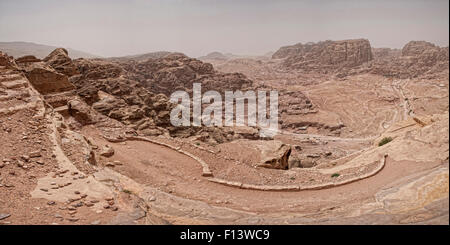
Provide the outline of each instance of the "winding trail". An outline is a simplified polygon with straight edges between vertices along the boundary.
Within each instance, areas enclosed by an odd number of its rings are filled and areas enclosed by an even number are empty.
[[[223,216],[225,212],[234,218],[219,220],[217,214],[208,214],[197,213],[191,218],[196,220],[200,218],[210,220],[216,223],[238,223],[237,219],[242,219],[242,214],[235,218],[232,214],[244,212],[244,216],[258,216],[261,223],[267,222],[267,217],[278,216],[277,221],[271,220],[270,222],[277,223],[297,215],[312,217],[320,217],[327,208],[339,207],[340,212],[350,212],[354,206],[372,199],[377,192],[404,176],[426,170],[436,166],[424,165],[419,163],[403,162],[396,162],[388,158],[383,170],[371,177],[329,189],[307,190],[297,192],[263,191],[236,188],[210,182],[207,178],[202,178],[202,167],[196,160],[173,149],[145,141],[130,141],[119,143],[110,143],[92,128],[84,128],[83,134],[92,138],[97,145],[109,144],[114,147],[116,154],[109,161],[121,161],[122,165],[114,167],[114,170],[134,180],[138,183],[151,189],[153,194],[159,193],[165,198],[159,201],[166,203],[151,202],[151,205],[161,207],[160,211],[170,220],[182,223],[193,221],[180,218],[181,211],[173,209],[163,210],[162,205],[170,206],[175,197],[184,200],[182,206],[192,202],[211,208]]]

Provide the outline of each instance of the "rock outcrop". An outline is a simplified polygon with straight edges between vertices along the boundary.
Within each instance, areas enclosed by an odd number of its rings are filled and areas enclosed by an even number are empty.
[[[332,41],[326,41],[315,43],[297,44],[290,46],[283,47],[273,54],[272,58],[277,59],[285,59],[282,64],[285,68],[306,71],[315,71],[323,73],[327,73],[342,68],[346,68],[358,66],[373,59],[370,43],[367,39],[352,39],[352,40]]]
[[[29,63],[40,62],[41,60],[32,55],[28,55],[20,57],[15,60],[17,64]]]
[[[190,58],[180,53],[173,53],[158,59],[152,59],[142,62],[131,62],[122,64],[129,73],[129,77],[133,80],[138,81],[151,92],[156,93],[162,93],[168,96],[172,93],[178,90],[191,91],[194,83],[202,83],[202,91],[213,90],[221,92],[227,90],[244,90],[253,85],[252,81],[247,78],[242,73],[222,73],[215,71],[212,65],[196,59]]]
[[[97,120],[96,116],[88,105],[78,99],[73,99],[67,102],[68,110],[69,115],[71,116],[78,122],[82,125],[85,125],[95,123]]]
[[[58,72],[48,65],[44,63],[40,62],[32,63],[21,67],[28,79],[35,88],[42,94],[47,94],[51,93],[69,91],[75,89],[75,88],[69,81],[67,76]]]
[[[121,122],[136,130],[155,129],[159,126],[164,128],[170,126],[170,120],[169,113],[163,113],[170,111],[172,105],[166,96],[162,95],[157,95],[150,92],[137,82],[126,77],[126,72],[119,66],[111,62],[100,60],[91,60],[79,59],[74,62],[81,74],[70,77],[70,81],[76,86],[78,95],[94,109],[102,114]]]
[[[365,66],[356,67],[340,71],[339,77],[357,74],[370,73],[398,79],[421,77],[433,79],[440,72],[448,70],[449,64],[449,47],[440,47],[428,42],[422,41],[411,41],[404,46],[401,50],[384,48],[377,49],[373,49],[374,59]]]
[[[230,128],[174,127],[170,122],[170,111],[176,106],[169,101],[167,94],[171,93],[182,86],[189,90],[194,82],[200,82],[205,85],[206,89],[240,89],[250,85],[251,81],[241,74],[231,74],[215,72],[210,64],[199,61],[180,54],[173,54],[160,59],[155,59],[137,63],[133,61],[125,63],[117,63],[99,59],[89,60],[85,59],[71,60],[66,50],[61,48],[55,50],[42,61],[32,56],[23,57],[19,61],[20,69],[24,72],[31,84],[43,95],[45,100],[58,112],[65,117],[69,117],[67,121],[70,128],[79,128],[84,125],[100,122],[98,113],[122,123],[129,132],[149,136],[165,134],[175,137],[194,137],[193,140],[199,140],[211,143],[219,143],[239,138],[258,138],[258,130],[254,129],[239,133]],[[145,74],[151,76],[151,83],[146,83],[141,80]],[[186,85],[178,85],[179,79]],[[154,84],[159,84],[159,89],[155,89]],[[142,66],[142,70],[136,69]]]
[[[60,73],[67,75],[69,77],[75,75],[79,73],[76,66],[73,64],[72,60],[68,55],[67,49],[59,48],[57,49],[56,49],[43,59],[44,62],[53,68]]]
[[[17,69],[17,65],[14,60],[13,57],[7,55],[7,54],[0,51],[0,66],[2,66],[8,69]]]
[[[71,82],[76,86],[78,95],[97,112],[121,122],[141,135],[152,136],[166,134],[176,137],[194,137],[195,139],[211,143],[223,142],[239,138],[257,138],[258,130],[252,134],[234,132],[229,128],[214,127],[210,128],[194,127],[174,127],[170,121],[170,111],[176,106],[169,101],[168,95],[177,89],[189,90],[194,82],[201,82],[209,89],[241,88],[252,83],[241,74],[224,74],[214,71],[211,65],[188,57],[181,54],[172,54],[160,59],[152,59],[142,62],[131,61],[124,63],[116,63],[105,60],[95,59],[90,60],[80,59],[73,61],[80,73],[70,78]]]

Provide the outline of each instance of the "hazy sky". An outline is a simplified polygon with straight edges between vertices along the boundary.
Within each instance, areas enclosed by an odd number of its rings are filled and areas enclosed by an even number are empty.
[[[410,40],[426,40],[442,46],[449,46],[449,0],[390,0],[368,1],[356,0],[328,1],[324,0],[308,1],[222,0],[157,0],[153,1],[133,0],[78,0],[74,1],[56,0],[0,0],[0,41],[26,41],[50,45],[68,47],[103,56],[117,56],[164,50],[182,52],[190,56],[197,57],[213,51],[229,52],[237,54],[263,54],[269,51],[275,51],[281,46],[312,41],[349,39],[362,37],[369,39],[373,47],[391,47],[400,48]]]

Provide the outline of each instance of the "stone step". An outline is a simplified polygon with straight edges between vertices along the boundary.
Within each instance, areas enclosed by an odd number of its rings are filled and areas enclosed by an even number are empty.
[[[59,113],[63,116],[69,116],[69,112],[68,107],[66,104],[65,106],[62,106],[55,108],[54,107],[54,111]]]
[[[19,98],[21,99],[30,97],[30,94],[28,90],[20,91],[8,90],[10,91],[6,91],[7,95],[0,95],[0,101],[6,101],[10,100],[14,98]]]
[[[45,101],[51,105],[53,108],[58,107],[66,105],[69,100],[73,99],[76,95],[75,91],[68,91],[64,92],[60,92],[49,94],[44,95],[44,97]]]
[[[0,83],[3,82],[12,81],[16,80],[23,79],[23,76],[21,74],[13,73],[9,73],[7,74],[1,74],[0,77]],[[15,71],[10,71],[13,72]]]
[[[10,115],[22,110],[28,109],[32,109],[34,110],[38,109],[39,105],[37,101],[33,101],[33,102],[26,103],[13,106],[5,107],[0,107],[0,116],[5,115]]]
[[[22,108],[20,107],[26,106],[27,102],[26,102],[22,100],[17,100],[13,98],[11,98],[7,100],[0,100],[0,108],[3,109]]]
[[[28,87],[28,82],[25,80],[15,80],[13,81],[1,82],[3,86],[7,88],[7,89],[11,89],[24,88]]]

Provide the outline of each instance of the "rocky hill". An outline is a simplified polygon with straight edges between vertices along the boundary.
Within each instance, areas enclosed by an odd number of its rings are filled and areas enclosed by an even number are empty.
[[[106,60],[118,62],[123,62],[134,61],[138,62],[143,61],[145,61],[149,59],[154,59],[161,58],[171,53],[172,52],[164,51],[159,51],[157,52],[153,52],[142,54],[135,55],[131,55],[119,57],[114,57],[106,58]]]
[[[199,57],[198,59],[203,60],[212,60],[210,59],[217,60],[226,60],[230,59],[230,57],[220,52],[212,52],[204,56]]]
[[[389,77],[402,78],[408,78],[431,75],[441,72],[449,68],[449,47],[440,47],[428,42],[422,41],[411,41],[404,46],[401,51],[401,56],[396,51],[397,55],[391,56],[387,59],[381,57],[374,60],[372,64],[368,68],[370,73],[377,74]]]
[[[11,64],[22,71],[37,91],[44,95],[46,102],[53,106],[61,113],[72,116],[76,123],[69,125],[73,128],[79,128],[85,125],[98,123],[98,113],[122,124],[123,129],[133,134],[150,136],[161,135],[168,135],[176,137],[187,137],[196,136],[203,141],[214,142],[222,142],[231,140],[235,138],[258,138],[258,130],[250,128],[238,131],[228,128],[174,127],[170,122],[170,111],[175,105],[169,102],[168,96],[177,89],[191,91],[193,82],[201,82],[204,90],[213,89],[217,90],[242,89],[251,86],[252,82],[243,75],[238,73],[229,74],[215,71],[210,64],[193,59],[181,54],[173,54],[157,59],[151,59],[141,62],[130,60],[126,62],[113,62],[102,59],[82,59],[72,60],[65,49],[60,48],[55,50],[42,60],[30,55],[19,58],[15,60],[11,57],[3,56],[5,66]]]
[[[242,73],[222,73],[215,70],[211,64],[202,62],[202,61],[188,57],[180,53],[173,53],[158,59],[151,59],[141,62],[131,62],[121,63],[130,78],[137,81],[149,90],[155,93],[162,93],[168,96],[176,90],[192,91],[193,83],[202,83],[202,91],[213,90],[219,91],[232,90],[246,90],[252,86],[252,81],[247,78]]]
[[[122,63],[113,62],[101,59],[79,59],[71,61],[63,50],[55,50],[45,59],[47,64],[63,71],[71,70],[75,66],[77,73],[69,74],[71,83],[76,87],[76,94],[88,105],[97,112],[122,123],[130,130],[137,134],[151,136],[164,134],[179,137],[201,136],[202,140],[212,142],[222,142],[230,140],[234,137],[244,137],[257,138],[258,130],[249,128],[244,134],[228,129],[219,128],[183,127],[173,127],[170,122],[170,112],[174,105],[170,103],[168,98],[175,88],[189,90],[194,82],[200,82],[207,88],[227,88],[227,83],[234,83],[242,89],[242,83],[251,84],[250,80],[246,79],[242,74],[223,74],[214,71],[211,65],[180,54],[175,54],[156,59],[151,59],[142,62],[130,61]],[[149,75],[151,79],[144,79]],[[209,84],[212,80],[216,83]]]

